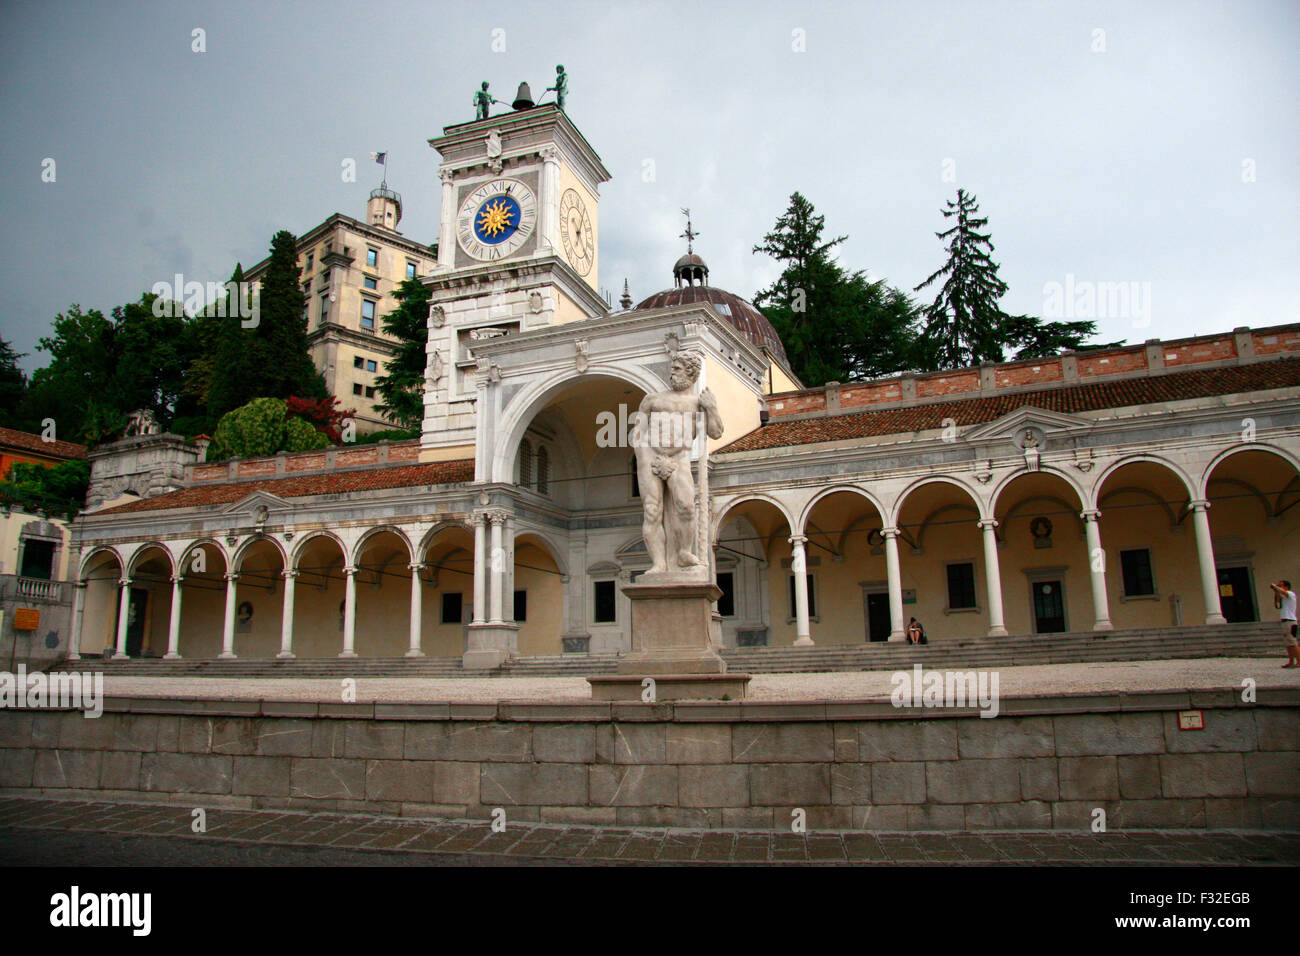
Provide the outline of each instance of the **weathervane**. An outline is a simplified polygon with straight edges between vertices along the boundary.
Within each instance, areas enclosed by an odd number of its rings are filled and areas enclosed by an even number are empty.
[[[687,228],[680,236],[688,239],[688,254],[693,253],[693,239],[700,234],[692,230],[689,208],[684,208],[680,211],[687,219]]]

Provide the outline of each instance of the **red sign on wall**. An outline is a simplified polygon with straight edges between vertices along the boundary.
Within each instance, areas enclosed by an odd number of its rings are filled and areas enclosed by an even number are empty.
[[[37,609],[20,608],[15,610],[14,619],[14,630],[33,631],[37,630],[39,625],[40,611]]]

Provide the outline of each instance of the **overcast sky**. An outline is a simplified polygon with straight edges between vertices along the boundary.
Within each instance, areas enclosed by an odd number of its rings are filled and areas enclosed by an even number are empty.
[[[773,261],[750,252],[798,189],[826,216],[827,235],[846,235],[841,262],[909,291],[943,263],[941,206],[961,187],[978,196],[1009,291],[1006,311],[1041,315],[1052,309],[1051,284],[1137,283],[1125,314],[1097,316],[1102,336],[1138,342],[1300,320],[1300,137],[1298,133],[1300,5],[1293,2],[914,2],[454,3],[6,3],[0,50],[1,280],[9,291],[0,334],[23,353],[28,371],[48,362],[35,343],[71,303],[107,311],[178,273],[216,282],[264,257],[275,230],[306,231],[337,211],[362,219],[368,191],[380,181],[370,151],[389,151],[389,184],[404,196],[403,234],[425,243],[438,237],[438,156],[426,143],[445,126],[473,119],[472,94],[483,79],[507,102],[524,79],[539,98],[561,62],[571,77],[567,112],[614,175],[600,195],[600,284],[617,299],[625,276],[637,301],[671,284],[670,265],[684,249],[679,207],[690,206],[713,283],[749,297],[779,273]],[[357,182],[341,179],[346,158],[357,159]],[[194,29],[203,29],[206,52],[192,51]],[[44,160],[54,159],[55,182],[42,182]]]

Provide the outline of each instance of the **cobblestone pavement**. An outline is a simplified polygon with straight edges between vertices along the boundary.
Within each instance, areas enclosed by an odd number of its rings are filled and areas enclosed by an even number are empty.
[[[1300,688],[1300,669],[1283,669],[1279,658],[1218,658],[1129,662],[1105,662],[982,668],[997,671],[1001,697],[1074,694],[1240,689],[1245,678],[1253,679],[1261,692],[1276,688]],[[542,700],[559,703],[591,700],[590,686],[584,677],[553,677],[375,678],[361,676],[351,690],[358,702]],[[105,693],[111,697],[159,697],[333,701],[340,700],[340,679],[181,677],[137,677],[110,675],[105,678]],[[763,674],[753,676],[749,690],[750,699],[765,701],[790,700],[888,700],[894,687],[891,670],[866,672]]]
[[[37,855],[20,851],[50,832],[165,838],[236,847],[346,850],[342,863],[385,865],[394,863],[607,864],[776,864],[1189,865],[1300,865],[1300,833],[1237,831],[1130,831],[1101,834],[1034,831],[987,833],[912,833],[735,831],[633,828],[521,823],[507,824],[505,832],[493,832],[489,821],[425,820],[325,813],[207,809],[205,834],[192,832],[192,810],[186,807],[0,797],[0,864],[43,862]],[[224,858],[229,863],[304,865],[302,853],[271,854],[256,852]],[[158,853],[132,860],[127,842],[125,856],[105,863],[160,863]]]

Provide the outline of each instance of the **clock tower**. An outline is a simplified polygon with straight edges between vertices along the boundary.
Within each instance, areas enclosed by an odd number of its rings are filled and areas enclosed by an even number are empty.
[[[489,338],[604,315],[608,307],[598,293],[598,187],[611,178],[601,160],[560,107],[553,104],[532,106],[522,99],[513,112],[448,127],[428,143],[441,154],[441,222],[437,267],[424,281],[431,291],[422,452],[424,462],[474,456],[476,392],[481,373],[474,345]]]

